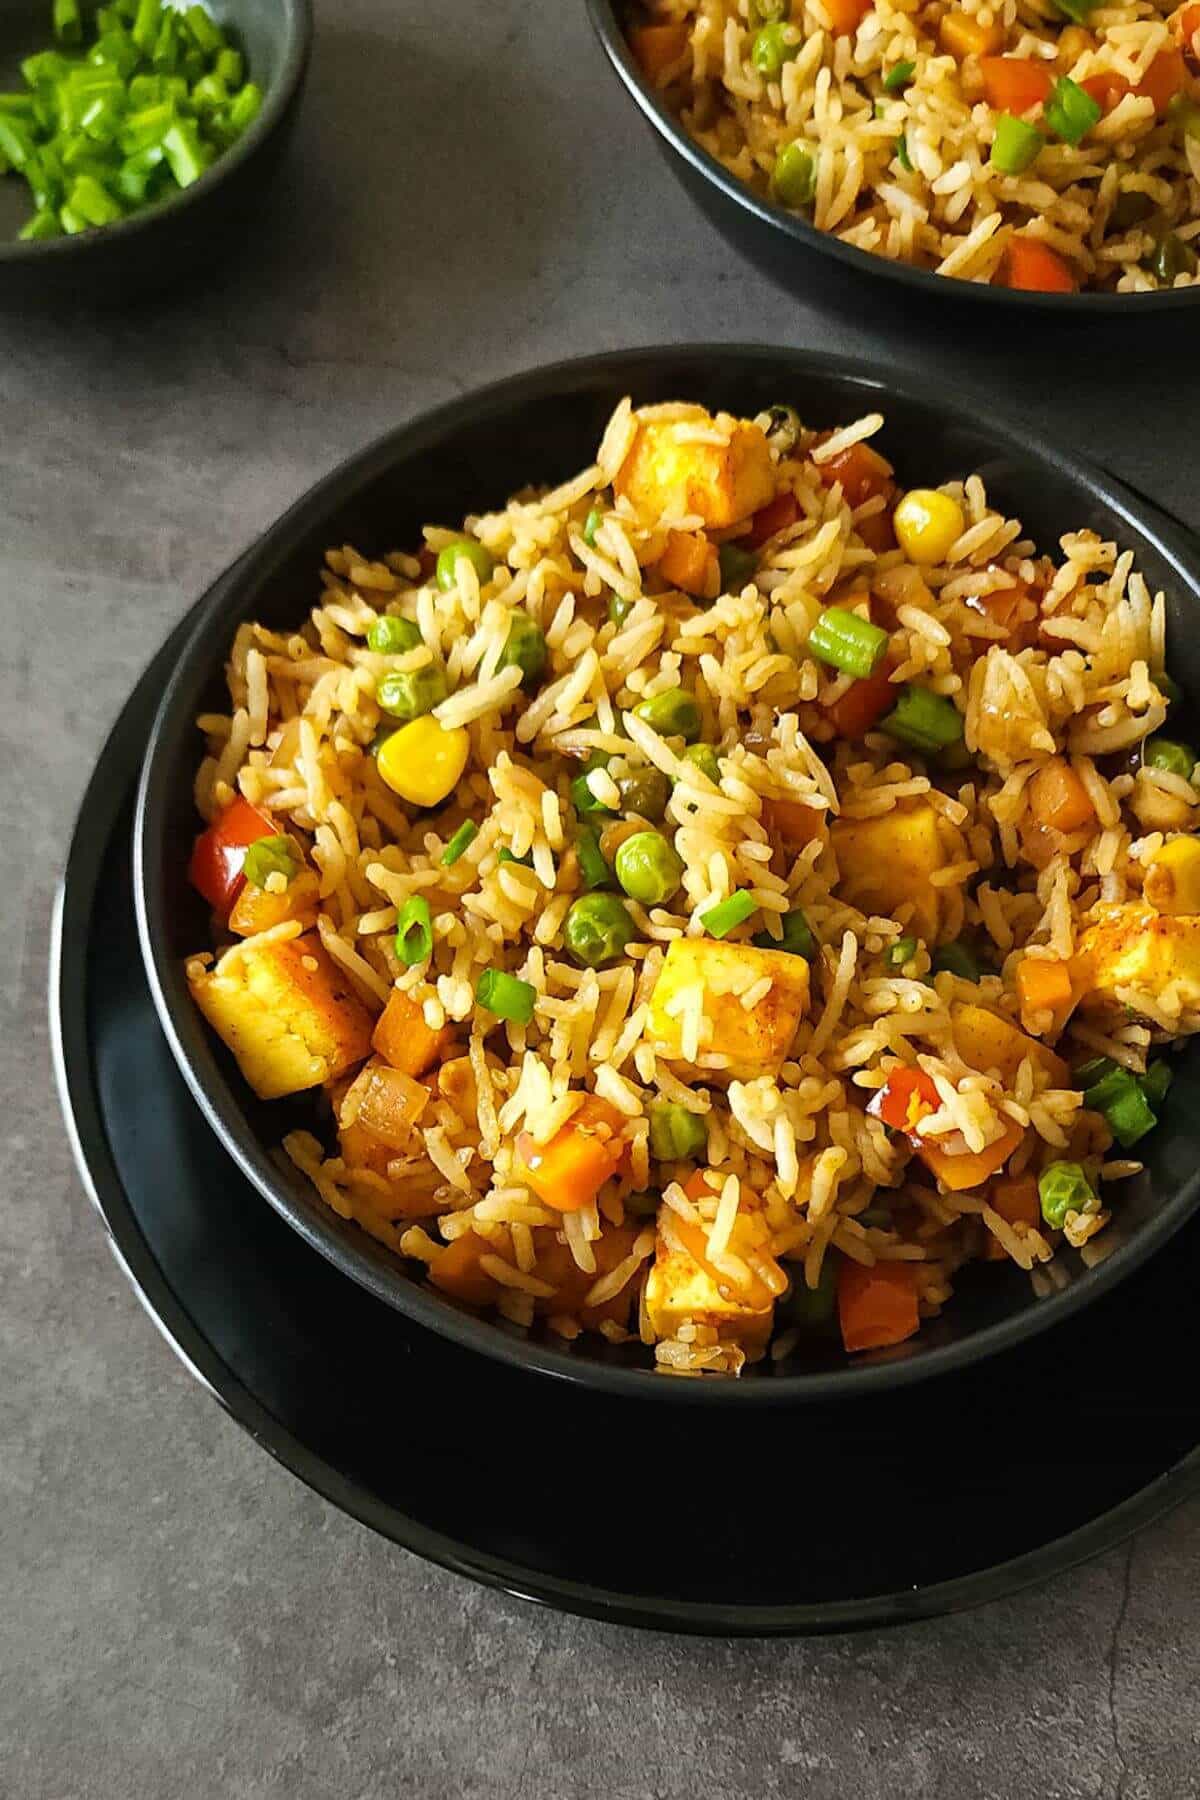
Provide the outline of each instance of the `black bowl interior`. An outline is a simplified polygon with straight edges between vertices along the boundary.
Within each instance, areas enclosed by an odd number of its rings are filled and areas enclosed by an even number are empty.
[[[99,232],[39,243],[14,241],[32,211],[26,182],[14,173],[0,179],[0,271],[6,261],[25,263],[93,254],[103,239],[108,250],[121,238],[142,234],[160,220],[203,199],[252,154],[279,121],[304,73],[311,33],[310,0],[204,0],[211,14],[236,40],[245,52],[249,76],[264,90],[264,105],[254,125],[193,187],[155,207]],[[20,62],[34,52],[54,47],[50,0],[6,0],[0,10],[0,91],[23,91]],[[89,19],[95,8],[91,0],[83,0]],[[79,53],[67,46],[66,55]]]
[[[933,298],[948,306],[997,308],[1016,315],[1037,311],[1043,318],[1076,319],[1080,313],[1144,317],[1147,307],[1157,314],[1200,303],[1200,288],[1136,295],[1094,294],[1043,294],[1005,289],[941,276],[864,251],[818,230],[804,218],[756,194],[694,140],[641,73],[625,39],[625,22],[638,12],[638,0],[586,0],[593,26],[616,74],[654,132],[656,143],[686,191],[730,243],[790,291],[804,293],[813,287],[823,264],[828,276],[843,278],[828,297],[843,304],[849,299],[854,275],[871,275],[891,284],[895,303],[903,303],[903,289],[914,303]]]
[[[811,353],[718,346],[616,353],[519,377],[457,402],[381,440],[318,485],[270,531],[201,614],[164,697],[148,750],[139,800],[134,866],[143,952],[168,1038],[210,1122],[252,1181],[309,1241],[370,1290],[434,1328],[500,1357],[621,1388],[650,1381],[641,1347],[612,1348],[584,1338],[569,1350],[470,1316],[410,1277],[401,1260],[328,1212],[299,1176],[269,1154],[288,1128],[315,1120],[313,1099],[258,1104],[189,1001],[181,960],[206,945],[206,910],[185,879],[196,822],[190,794],[200,746],[192,721],[198,712],[225,705],[221,668],[234,627],[250,616],[277,627],[294,624],[317,594],[317,571],[327,545],[349,541],[372,554],[415,542],[423,522],[455,523],[465,512],[498,505],[518,486],[560,480],[590,459],[611,408],[627,392],[639,403],[685,397],[747,413],[788,400],[814,425],[834,425],[878,406],[888,417],[882,441],[902,481],[932,483],[977,470],[1000,505],[1020,516],[1037,541],[1052,546],[1064,530],[1090,526],[1132,548],[1152,585],[1166,589],[1173,628],[1172,668],[1187,689],[1200,692],[1200,634],[1183,629],[1200,593],[1200,554],[1099,472],[990,421],[965,400],[937,405],[873,372]],[[964,1271],[953,1304],[910,1345],[850,1364],[836,1349],[751,1372],[739,1383],[667,1383],[683,1400],[698,1394],[820,1397],[914,1379],[1004,1346],[1064,1315],[1113,1283],[1181,1223],[1195,1203],[1200,1179],[1186,1121],[1200,1104],[1200,1060],[1183,1056],[1163,1124],[1148,1142],[1148,1174],[1124,1186],[1117,1220],[1106,1235],[1108,1254],[1090,1269],[1070,1251],[1055,1260],[1063,1290],[1040,1300],[1018,1269],[991,1264]]]

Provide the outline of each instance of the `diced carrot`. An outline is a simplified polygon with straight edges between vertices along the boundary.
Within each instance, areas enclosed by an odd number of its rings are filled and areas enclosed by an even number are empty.
[[[891,1070],[885,1086],[877,1090],[866,1109],[890,1127],[911,1135],[920,1120],[938,1110],[942,1103],[935,1084],[931,1077],[919,1068],[899,1064]],[[914,1143],[922,1142],[914,1137]]]
[[[1035,959],[1025,956],[1018,964],[1016,975],[1016,987],[1023,1015],[1049,1011],[1056,1013],[1061,1009],[1069,1009],[1072,1001],[1072,984],[1068,966],[1064,961]]]
[[[825,708],[826,715],[841,738],[852,741],[862,738],[894,705],[898,690],[891,684],[891,669],[886,664],[873,675],[853,682],[841,696]]]
[[[1003,47],[1005,32],[1001,24],[984,25],[974,16],[955,8],[943,16],[939,28],[939,36],[942,48],[961,62],[968,55],[985,56],[995,54]]]
[[[897,543],[890,510],[885,509],[855,522],[855,529],[863,543],[878,556],[896,548]]]
[[[840,481],[845,502],[853,509],[879,494],[886,494],[892,486],[893,467],[867,443],[860,442],[815,465],[822,484],[828,488]]]
[[[629,41],[635,57],[643,73],[650,82],[657,83],[665,72],[682,57],[688,41],[688,26],[682,22],[637,27],[629,32]]]
[[[426,1025],[422,1007],[400,989],[393,989],[373,1032],[372,1047],[395,1069],[415,1079],[424,1075],[453,1036],[448,1027],[433,1031]]]
[[[1102,109],[1106,113],[1112,110],[1118,102],[1130,92],[1130,84],[1116,71],[1108,70],[1087,77],[1079,84]]]
[[[1036,1179],[1031,1174],[1018,1177],[1000,1177],[993,1183],[986,1196],[988,1205],[1008,1223],[1014,1225],[1020,1224],[1036,1228],[1040,1222],[1040,1204]],[[989,1233],[984,1254],[986,1260],[1003,1260],[1007,1254],[999,1240]]]
[[[456,1238],[442,1250],[429,1269],[429,1280],[445,1292],[471,1305],[484,1306],[492,1302],[500,1291],[500,1284],[479,1266],[481,1257],[492,1252],[492,1246],[476,1233],[468,1231]]]
[[[875,0],[825,0],[835,35],[850,35],[854,33],[873,4]]]
[[[1001,1168],[1021,1142],[1025,1132],[1013,1121],[1005,1129],[1000,1138],[980,1152],[948,1153],[932,1140],[922,1138],[919,1153],[922,1160],[943,1186],[951,1191],[963,1191],[980,1186]]]
[[[1039,592],[1019,578],[1013,586],[995,589],[981,595],[966,595],[963,602],[968,608],[993,621],[1009,634],[1011,649],[1029,648],[1036,640],[1040,609]],[[987,573],[993,572],[990,566]]]
[[[1170,102],[1183,86],[1188,76],[1182,50],[1171,48],[1159,52],[1152,61],[1143,79],[1132,91],[1137,97],[1151,99],[1159,116],[1165,113]]]
[[[227,915],[244,883],[242,871],[246,850],[253,843],[276,832],[276,826],[271,817],[253,806],[238,794],[224,811],[195,841],[189,865],[188,878],[216,913]]]
[[[1080,777],[1064,758],[1055,757],[1041,767],[1030,783],[1030,807],[1035,819],[1043,826],[1064,833],[1077,831],[1096,817],[1092,802]]]
[[[815,838],[825,839],[828,835],[827,815],[824,810],[811,807],[797,801],[770,798],[763,801],[762,819],[773,840],[791,850],[799,850]]]
[[[715,594],[718,580],[718,553],[703,532],[682,532],[673,530],[668,533],[667,547],[657,566],[663,579],[685,592],[700,597],[710,597]]]
[[[1065,260],[1039,240],[1018,234],[1011,239],[994,280],[994,284],[1020,290],[1044,292],[1075,292],[1077,287],[1075,277]]]
[[[788,489],[780,493],[765,507],[753,515],[749,530],[737,541],[750,549],[758,548],[774,535],[795,523],[799,515],[799,506],[794,494]]]
[[[1171,29],[1185,56],[1194,63],[1200,64],[1200,50],[1197,46],[1197,40],[1200,36],[1200,0],[1190,0],[1171,15],[1169,22]]]
[[[307,931],[315,925],[319,887],[318,879],[312,871],[305,869],[296,876],[282,893],[275,893],[244,881],[228,919],[230,930],[238,936],[249,937],[291,920],[299,920]]]
[[[900,1262],[877,1263],[868,1268],[845,1257],[838,1270],[837,1293],[839,1322],[844,1346],[848,1353],[900,1344],[920,1329],[915,1275],[911,1264]]]
[[[1046,102],[1052,92],[1053,79],[1046,63],[1027,58],[1010,56],[982,56],[981,61],[981,75],[987,103],[996,111],[1005,111],[1019,116]]]
[[[538,1145],[530,1133],[522,1132],[517,1139],[517,1153],[527,1185],[548,1205],[562,1212],[577,1211],[592,1201],[605,1182],[621,1168],[628,1147],[619,1134],[624,1117],[613,1105],[593,1095],[587,1095],[578,1109],[545,1145]]]

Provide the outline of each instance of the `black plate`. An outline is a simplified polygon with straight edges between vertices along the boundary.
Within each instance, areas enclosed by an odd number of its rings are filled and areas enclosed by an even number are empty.
[[[460,1342],[516,1364],[632,1396],[658,1381],[641,1344],[614,1347],[587,1333],[567,1349],[552,1333],[527,1334],[457,1308],[388,1249],[330,1211],[296,1169],[270,1153],[289,1128],[312,1123],[312,1099],[257,1103],[229,1055],[204,1024],[187,990],[183,959],[208,941],[208,911],[185,879],[196,822],[192,801],[198,713],[225,706],[224,665],[235,625],[252,617],[289,630],[313,591],[325,545],[350,541],[371,553],[417,540],[421,524],[503,504],[515,479],[561,481],[587,462],[614,405],[628,392],[640,403],[684,396],[750,413],[781,398],[794,399],[811,423],[831,426],[876,408],[887,414],[880,446],[896,460],[900,480],[930,482],[979,471],[995,503],[1020,517],[1035,541],[1052,546],[1063,531],[1087,525],[1133,549],[1150,583],[1167,591],[1175,670],[1190,693],[1200,693],[1200,640],[1185,627],[1200,602],[1200,550],[1100,470],[990,416],[939,381],[936,396],[904,385],[882,370],[811,352],[724,344],[619,352],[544,368],[477,391],[401,428],[342,464],[269,529],[235,574],[203,606],[162,699],[147,755],[135,834],[135,872],[144,958],[169,1041],[197,1101],[241,1169],[303,1237],[376,1296]],[[677,1405],[712,1409],[883,1391],[991,1353],[1049,1325],[1109,1289],[1184,1221],[1200,1196],[1194,1145],[1180,1123],[1200,1108],[1200,1054],[1182,1057],[1163,1124],[1147,1142],[1148,1176],[1124,1185],[1117,1219],[1103,1242],[1106,1258],[1090,1268],[1075,1252],[1061,1251],[1054,1264],[1063,1288],[1041,1300],[1015,1265],[976,1264],[960,1273],[953,1304],[906,1345],[849,1361],[837,1346],[751,1367],[740,1381],[682,1381],[672,1384]]]
[[[514,1370],[445,1342],[371,1297],[302,1242],[238,1173],[204,1122],[164,1043],[140,964],[130,889],[129,835],[134,787],[155,701],[183,638],[180,628],[139,685],[99,760],[79,816],[55,916],[50,1001],[58,1083],[81,1175],[135,1291],[185,1364],[268,1452],[338,1506],[416,1553],[513,1594],[615,1622],[721,1634],[803,1633],[913,1620],[1007,1594],[1098,1553],[1200,1488],[1200,1399],[1194,1377],[1194,1298],[1200,1278],[1200,1221],[1193,1221],[1118,1291],[1039,1340],[974,1368],[873,1400],[697,1415],[661,1401],[617,1399]]]
[[[806,293],[823,261],[850,276],[874,276],[893,284],[894,304],[905,298],[1001,310],[1028,318],[1031,314],[1079,321],[1081,314],[1124,316],[1146,325],[1150,313],[1159,321],[1164,311],[1200,305],[1200,287],[1130,296],[1102,293],[1046,294],[997,287],[945,277],[862,250],[816,228],[804,218],[753,192],[693,139],[643,77],[627,43],[622,22],[631,9],[629,0],[586,0],[592,24],[615,73],[653,132],[658,148],[687,193],[729,242],[789,291]]]
[[[311,0],[207,0],[218,23],[235,30],[246,50],[250,77],[264,90],[264,104],[253,126],[193,185],[165,201],[100,230],[37,242],[19,242],[16,235],[31,213],[27,184],[15,175],[0,177],[0,305],[20,307],[33,303],[116,304],[167,287],[200,264],[215,268],[228,257],[233,240],[261,218],[264,191],[290,135],[307,72],[312,36]],[[53,47],[50,0],[4,0],[0,8],[0,89],[21,89],[20,61],[32,53]]]

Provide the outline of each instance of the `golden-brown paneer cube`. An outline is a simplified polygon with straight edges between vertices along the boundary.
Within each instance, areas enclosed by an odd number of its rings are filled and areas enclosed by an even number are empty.
[[[373,1019],[314,934],[233,950],[212,970],[190,977],[190,987],[198,1007],[234,1055],[248,1084],[261,1099],[273,1099],[329,1082],[369,1055]]]
[[[1103,908],[1078,941],[1072,974],[1082,993],[1080,1006],[1089,1011],[1111,1005],[1121,989],[1134,988],[1156,997],[1172,986],[1184,1012],[1200,1010],[1200,915],[1163,916],[1135,902]]]
[[[632,446],[613,483],[614,493],[628,499],[641,522],[651,527],[665,516],[697,515],[708,528],[722,529],[747,518],[774,499],[776,478],[766,438],[759,426],[721,413],[714,419],[699,406],[686,419],[641,421]],[[723,443],[694,441],[686,435],[699,425],[726,435]]]
[[[746,1079],[776,1072],[785,1059],[809,1001],[809,968],[803,957],[741,943],[730,944],[707,938],[686,937],[672,940],[651,996],[647,1035],[665,1054],[696,1064],[697,1058],[690,1055],[690,1016],[699,1008],[698,1058],[717,1054],[727,1059],[723,1067],[732,1077]],[[771,985],[762,994],[755,993],[765,978]],[[743,1005],[743,996],[753,997],[750,1006]]]
[[[840,874],[836,891],[841,898],[868,915],[895,916],[907,905],[912,930],[931,944],[936,939],[939,920],[938,891],[930,885],[930,877],[945,864],[934,807],[923,801],[907,807],[899,807],[881,816],[864,820],[838,819],[832,825],[831,836]]]
[[[751,1361],[762,1355],[772,1330],[775,1294],[748,1262],[748,1257],[769,1258],[770,1231],[761,1212],[743,1203],[730,1236],[728,1251],[747,1271],[741,1281],[717,1267],[707,1253],[706,1232],[673,1212],[660,1218],[654,1261],[647,1280],[645,1299],[647,1316],[657,1340],[673,1338],[687,1321],[716,1329],[722,1342],[739,1344]]]
[[[1071,1083],[1069,1066],[1051,1050],[1026,1034],[1010,1021],[984,1007],[968,1003],[954,1003],[951,1008],[957,1048],[964,1061],[980,1072],[997,1070],[1006,1086],[1012,1086],[1023,1058],[1028,1057],[1050,1077],[1051,1086],[1068,1088]]]

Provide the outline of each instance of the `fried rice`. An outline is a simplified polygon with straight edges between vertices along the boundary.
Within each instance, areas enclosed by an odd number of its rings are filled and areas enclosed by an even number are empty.
[[[283,1148],[322,1198],[454,1299],[532,1329],[641,1341],[660,1370],[732,1374],[761,1356],[796,1357],[839,1327],[849,1354],[905,1341],[945,1306],[964,1262],[1014,1263],[1045,1285],[1061,1247],[1096,1256],[1135,1142],[1170,1079],[1154,1048],[1200,1024],[1195,791],[1166,740],[1165,606],[1121,547],[1082,528],[1041,549],[991,501],[978,474],[901,494],[878,413],[821,434],[783,405],[754,419],[622,402],[591,465],[551,491],[532,491],[377,560],[346,544],[328,551],[318,601],[293,632],[242,624],[228,659],[229,711],[203,716],[194,879],[214,907],[214,939],[187,964],[194,997],[262,1096],[313,1090],[312,1128],[287,1134]],[[815,652],[836,625],[858,674]]]
[[[1070,0],[938,0],[922,5],[862,0],[656,0],[631,12],[630,42],[647,78],[694,139],[743,182],[859,249],[959,279],[1049,291],[1089,290],[1132,293],[1200,284],[1200,3],[1188,0],[1172,9],[1148,0],[1096,5]]]

